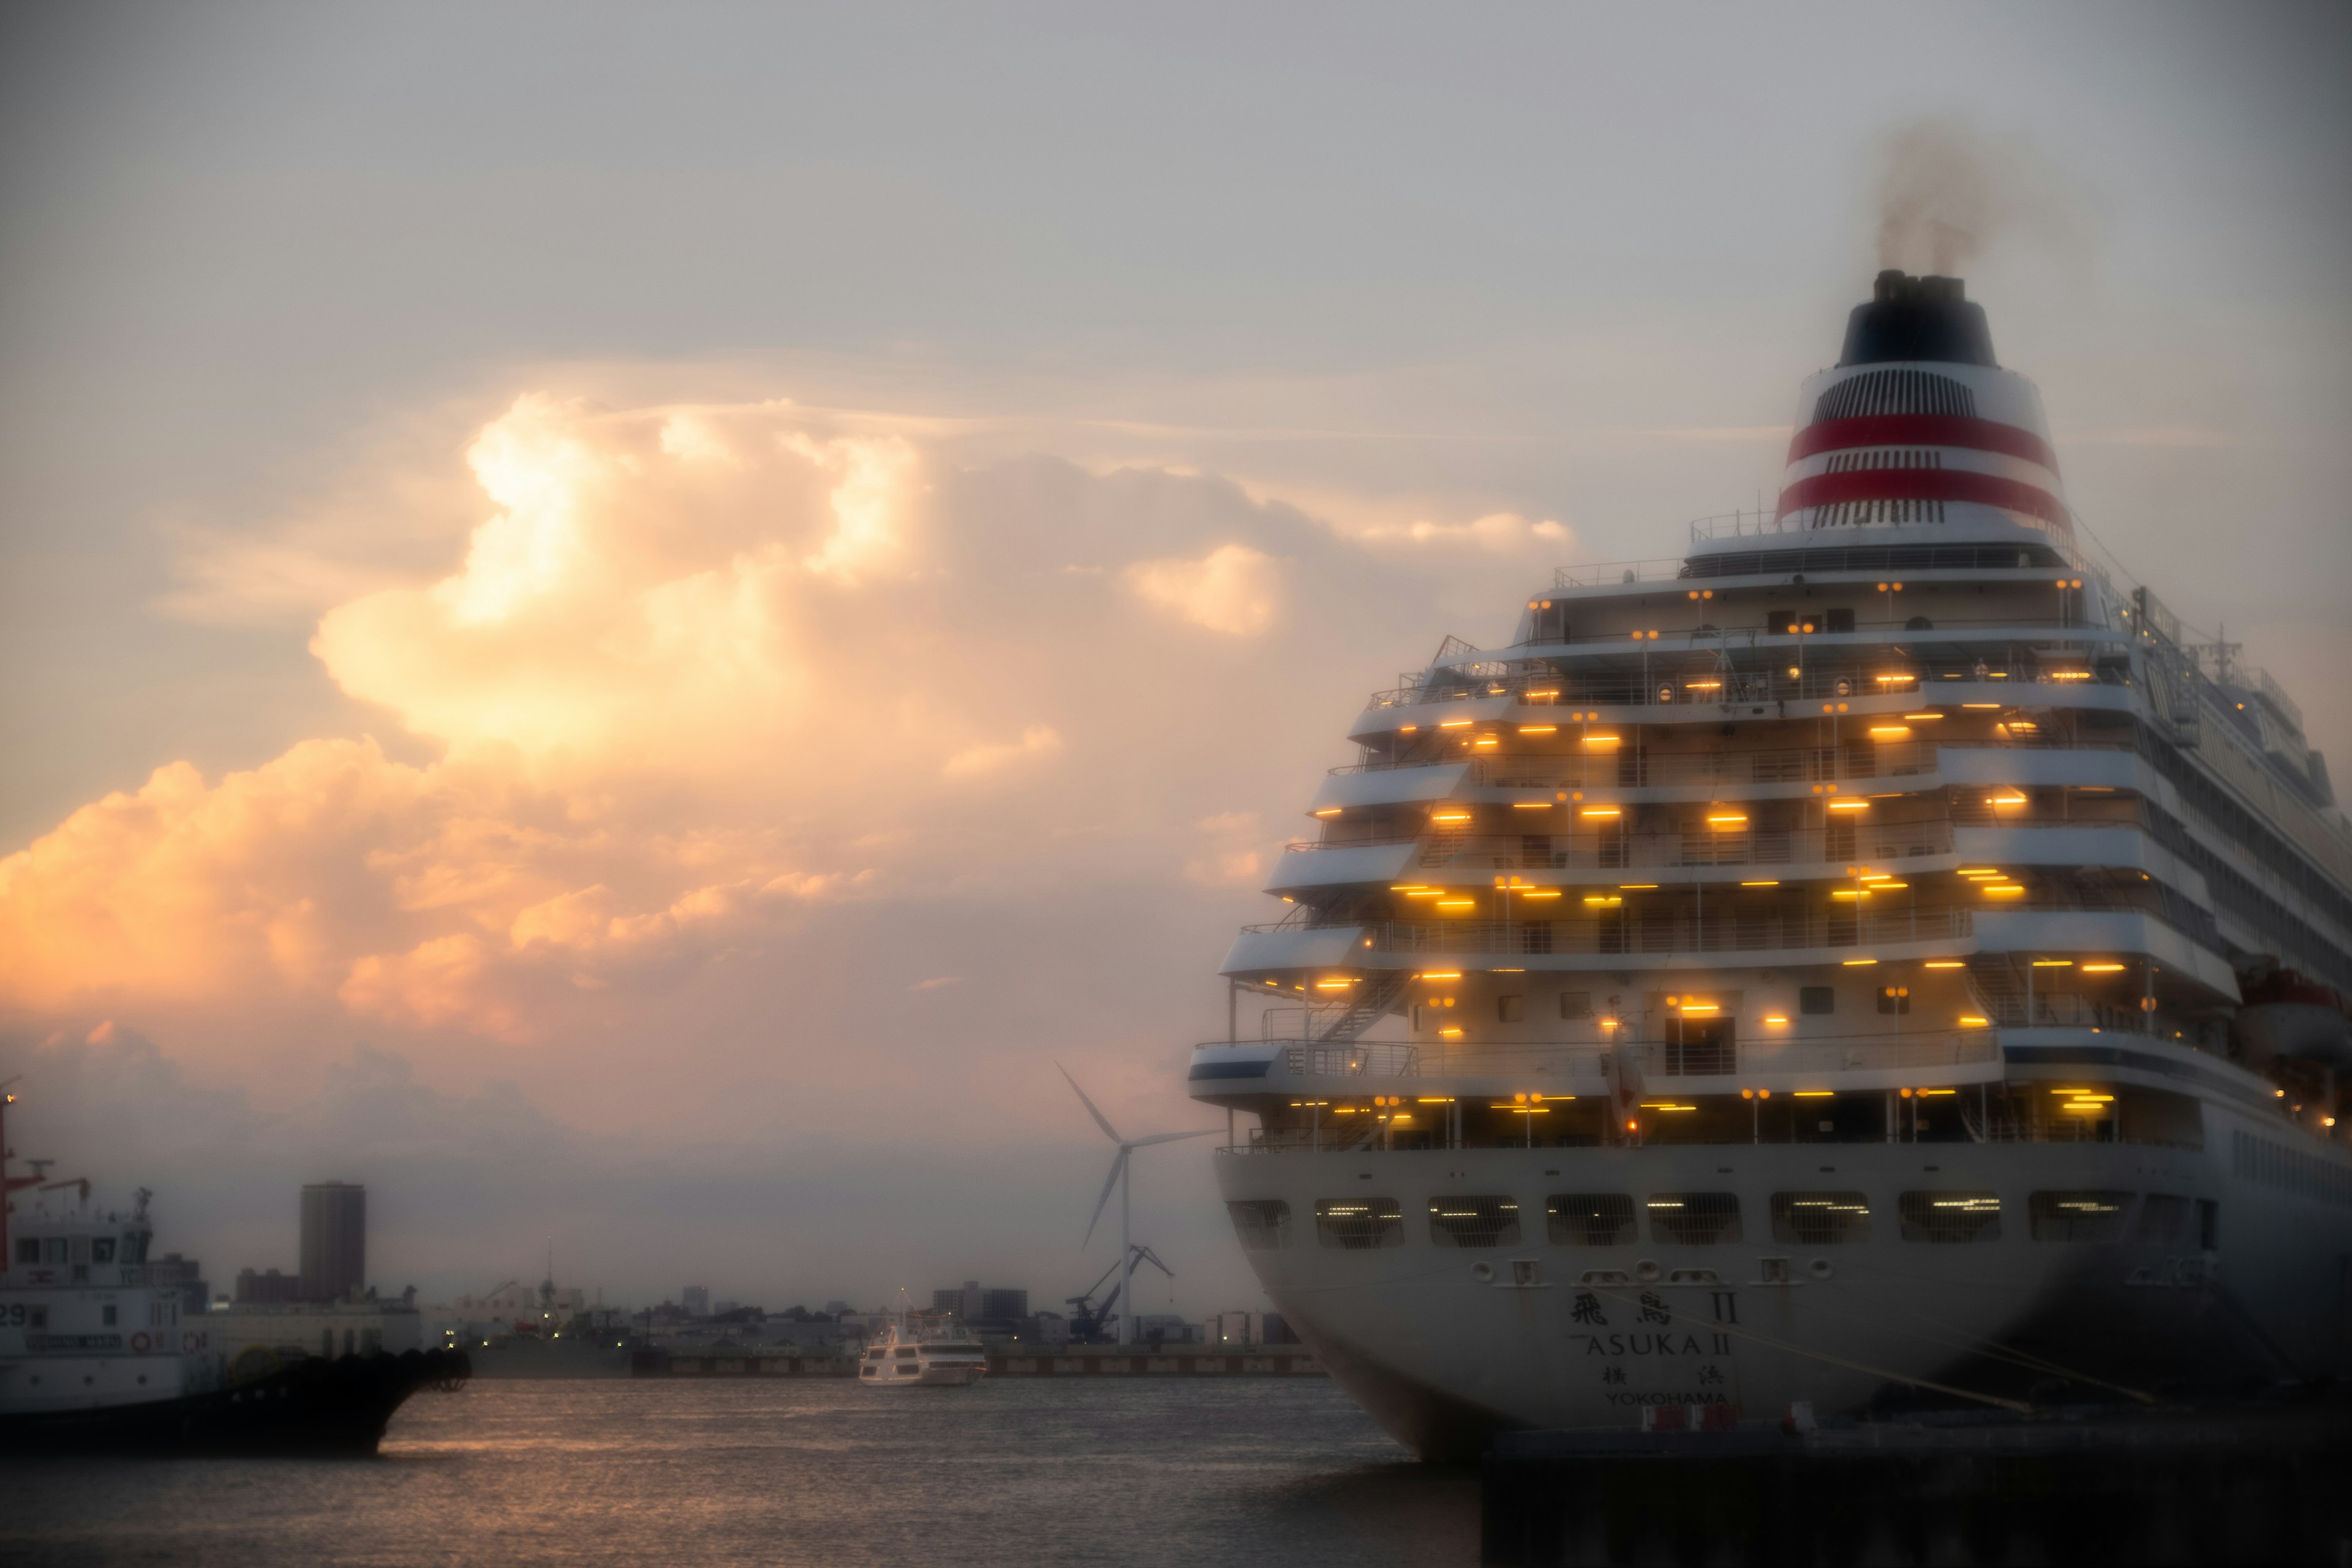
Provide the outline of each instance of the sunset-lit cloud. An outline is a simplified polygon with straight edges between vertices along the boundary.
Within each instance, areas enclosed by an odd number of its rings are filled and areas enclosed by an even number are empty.
[[[1230,795],[1231,758],[1196,743],[1270,689],[1321,707],[1320,724],[1276,742],[1313,758],[1331,752],[1365,674],[1393,661],[1380,603],[1425,599],[1429,566],[1562,538],[1558,525],[1496,517],[1422,529],[1395,564],[1385,536],[1360,538],[1213,476],[1124,468],[1094,475],[1050,458],[959,464],[920,422],[833,415],[784,401],[627,409],[527,394],[477,428],[463,450],[478,518],[436,574],[384,574],[320,615],[310,647],[325,677],[426,751],[404,761],[367,737],[320,738],[217,777],[170,762],[137,790],[97,799],[0,865],[0,1004],[31,1016],[172,1005],[328,1006],[356,1021],[524,1045],[606,1026],[616,998],[661,996],[735,954],[789,941],[809,911],[850,901],[925,899],[962,888],[1181,877],[1210,889],[1255,886],[1276,834]],[[408,540],[417,526],[395,511],[294,533],[363,562],[369,531]],[[393,476],[386,495],[416,494],[419,481]]]

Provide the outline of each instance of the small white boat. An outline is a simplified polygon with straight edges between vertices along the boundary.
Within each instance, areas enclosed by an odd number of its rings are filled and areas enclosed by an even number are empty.
[[[933,1320],[910,1312],[898,1312],[863,1352],[859,1365],[859,1379],[864,1384],[888,1386],[966,1386],[979,1382],[987,1373],[984,1348],[950,1316]]]

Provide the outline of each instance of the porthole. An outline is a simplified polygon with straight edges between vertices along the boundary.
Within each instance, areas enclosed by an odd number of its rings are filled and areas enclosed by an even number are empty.
[[[1816,1258],[1810,1261],[1807,1267],[1809,1274],[1816,1280],[1826,1281],[1832,1278],[1834,1271],[1832,1264],[1826,1258]]]
[[[1490,1283],[1496,1275],[1492,1263],[1482,1261],[1472,1266],[1471,1271],[1473,1278],[1482,1283]]]

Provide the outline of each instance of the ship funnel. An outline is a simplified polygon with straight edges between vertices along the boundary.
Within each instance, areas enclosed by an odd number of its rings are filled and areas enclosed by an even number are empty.
[[[1965,284],[1958,279],[1936,276],[1913,277],[1893,268],[1877,274],[1871,300],[1855,307],[1850,315],[1839,367],[1894,362],[1937,362],[1996,367],[1988,321],[1982,306],[1965,299]]]
[[[1808,379],[1801,391],[1776,524],[1782,529],[1930,530],[1909,537],[2033,543],[2072,532],[2047,422],[2032,383],[1996,363],[1985,309],[1968,300],[1960,279],[1880,271],[1869,300],[1851,311],[1838,364]]]

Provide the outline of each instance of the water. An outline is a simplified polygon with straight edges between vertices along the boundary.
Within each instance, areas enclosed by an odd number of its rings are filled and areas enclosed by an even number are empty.
[[[356,1461],[17,1459],[0,1466],[0,1560],[16,1568],[54,1563],[166,1563],[184,1568],[289,1563],[383,1565],[469,1563],[899,1565],[1202,1564],[1472,1565],[1478,1555],[1475,1473],[1420,1467],[1326,1379],[1253,1378],[1210,1382],[1007,1379],[968,1390],[872,1390],[837,1380],[480,1382],[455,1394],[419,1393],[396,1415],[378,1458]]]

